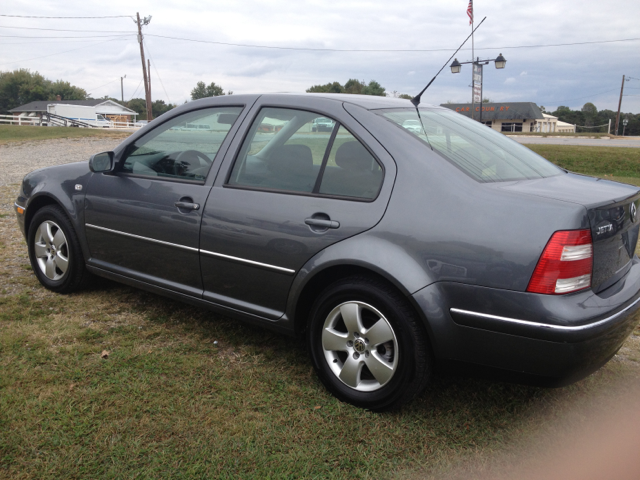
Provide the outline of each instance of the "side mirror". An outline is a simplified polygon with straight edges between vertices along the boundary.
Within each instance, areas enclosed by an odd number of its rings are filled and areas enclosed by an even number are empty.
[[[111,172],[114,166],[114,152],[102,152],[104,153],[99,153],[92,156],[89,161],[89,167],[92,172],[96,173],[100,173]]]

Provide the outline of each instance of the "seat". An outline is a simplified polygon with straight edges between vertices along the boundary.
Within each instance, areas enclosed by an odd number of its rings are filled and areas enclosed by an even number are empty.
[[[317,174],[314,170],[313,165],[313,156],[310,148],[305,145],[292,144],[277,147],[272,151],[268,161],[268,170],[270,174],[259,184],[263,187],[291,191],[308,192],[312,192]]]
[[[378,163],[370,153],[357,141],[349,141],[342,144],[336,151],[335,162],[339,168],[326,169],[320,189],[320,193],[370,199],[375,197],[379,189],[382,178],[382,173]]]

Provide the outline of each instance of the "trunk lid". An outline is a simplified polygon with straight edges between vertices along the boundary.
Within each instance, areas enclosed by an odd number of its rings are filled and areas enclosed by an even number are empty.
[[[640,188],[630,185],[569,173],[569,174],[535,180],[503,183],[497,188],[579,204],[586,208],[593,241],[593,270],[591,287],[596,293],[605,290],[623,277],[631,267],[638,238],[640,222]]]

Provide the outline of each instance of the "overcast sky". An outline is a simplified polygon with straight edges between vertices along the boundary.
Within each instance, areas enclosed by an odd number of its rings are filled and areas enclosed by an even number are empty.
[[[152,97],[182,105],[198,81],[213,82],[235,93],[266,92],[303,92],[312,85],[336,81],[344,84],[349,78],[377,81],[390,92],[416,94],[430,80],[471,31],[466,11],[469,0],[411,1],[256,1],[131,1],[115,0],[99,2],[30,0],[4,3],[0,15],[71,16],[153,15],[150,24],[144,28],[146,53],[151,60]],[[532,101],[553,111],[559,104],[577,108],[590,101],[599,109],[617,110],[623,74],[632,78],[625,83],[622,111],[640,114],[640,0],[584,0],[577,2],[546,0],[519,2],[512,0],[476,0],[474,5],[476,24],[486,15],[487,19],[475,34],[476,57],[493,60],[500,52],[508,60],[504,70],[496,70],[492,63],[484,68],[484,96],[496,102]],[[141,64],[135,25],[131,18],[87,19],[20,18],[0,16],[0,71],[28,68],[52,80],[63,79],[87,90],[95,99],[107,95],[120,99],[120,77],[124,75],[124,100],[143,96]],[[423,97],[424,103],[470,102],[471,66],[464,65],[460,74],[454,75],[446,67]],[[472,60],[471,39],[457,55],[460,62]],[[279,47],[265,48],[224,45],[212,42]],[[574,44],[587,42],[599,43],[545,47],[532,47],[536,45]],[[321,49],[354,50],[379,50],[375,51],[333,51]],[[195,40],[199,42],[164,38],[160,36]]]

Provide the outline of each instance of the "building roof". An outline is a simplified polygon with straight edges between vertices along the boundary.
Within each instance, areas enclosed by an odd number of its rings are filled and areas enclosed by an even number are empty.
[[[99,99],[93,99],[89,100],[44,100],[31,102],[16,108],[9,110],[10,113],[30,113],[34,112],[38,113],[43,112],[41,113],[47,112],[47,105],[55,104],[76,105],[93,107],[102,106],[112,106],[117,107],[122,110],[123,113],[128,114],[137,114],[134,111],[129,109],[118,103],[111,100]]]
[[[482,109],[482,119],[487,121],[492,120],[511,120],[518,121],[538,119],[543,119],[544,117],[540,108],[534,102],[506,102],[502,103],[483,103],[482,105],[476,104],[475,108],[476,112],[475,118],[477,119],[481,107]],[[466,116],[471,117],[471,112],[472,106],[469,102],[464,104],[443,104],[440,106],[451,109]]]

